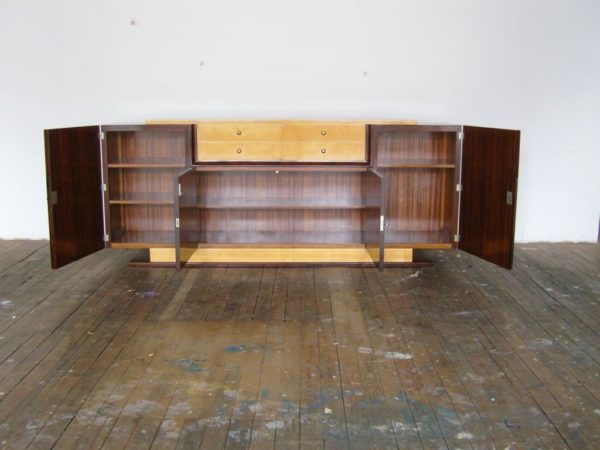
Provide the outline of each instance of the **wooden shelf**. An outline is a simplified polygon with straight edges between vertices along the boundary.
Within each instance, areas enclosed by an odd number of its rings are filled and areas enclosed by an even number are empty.
[[[109,204],[114,205],[122,204],[126,205],[130,204],[135,205],[174,205],[173,193],[148,193],[122,193],[116,198],[110,198]]]
[[[305,163],[295,163],[288,162],[276,164],[257,164],[250,162],[243,165],[239,164],[221,164],[217,163],[210,165],[203,164],[193,166],[197,172],[366,172],[370,168],[364,163],[357,163],[353,165],[331,164],[315,163],[309,165]]]
[[[119,162],[117,163],[108,163],[107,166],[110,169],[175,169],[173,168],[185,169],[185,164],[161,162],[163,163],[149,162]]]
[[[453,169],[456,167],[455,164],[440,163],[435,163],[417,162],[413,163],[409,162],[399,162],[397,163],[378,163],[376,168],[383,169],[391,169],[395,168],[402,169]]]
[[[326,246],[332,244],[357,244],[363,242],[363,237],[361,231],[333,232],[286,232],[268,231],[234,232],[212,231],[212,232],[199,232],[199,244],[277,244],[282,245],[307,244],[316,244]]]
[[[329,203],[311,201],[306,199],[258,199],[221,199],[214,201],[210,201],[202,202],[196,206],[200,209],[279,209],[283,210],[300,209],[364,209],[368,206],[363,204],[349,203],[347,199],[341,199],[340,203]]]

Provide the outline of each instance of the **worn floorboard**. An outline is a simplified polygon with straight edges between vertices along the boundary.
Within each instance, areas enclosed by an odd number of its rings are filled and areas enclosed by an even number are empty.
[[[104,250],[54,272],[50,268],[47,241],[0,241],[0,447],[14,449],[225,449],[318,449],[598,449],[600,438],[600,244],[524,244],[516,246],[514,270],[507,271],[459,251],[431,251],[427,255],[435,265],[418,269],[387,268],[383,273],[371,268],[207,268],[182,270],[128,267],[132,251]]]

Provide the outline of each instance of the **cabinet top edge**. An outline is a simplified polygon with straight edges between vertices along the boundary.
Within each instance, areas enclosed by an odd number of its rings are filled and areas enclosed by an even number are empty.
[[[203,124],[227,124],[231,123],[246,124],[333,124],[356,125],[417,125],[417,120],[362,120],[326,119],[320,120],[316,119],[306,120],[300,120],[262,119],[258,120],[244,119],[150,119],[145,121],[145,124],[152,125],[180,125]]]
[[[371,167],[364,164],[360,165],[317,164],[312,165],[300,164],[294,164],[278,163],[272,164],[251,165],[245,164],[197,164],[192,166],[191,170],[198,172],[289,172],[368,172],[373,170]]]

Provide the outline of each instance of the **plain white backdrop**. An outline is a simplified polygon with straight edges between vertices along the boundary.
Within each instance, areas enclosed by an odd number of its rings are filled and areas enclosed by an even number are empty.
[[[414,119],[423,122],[481,125],[522,129],[516,240],[521,241],[596,241],[600,211],[600,3],[596,0],[412,0],[301,0],[130,0],[0,0],[0,238],[44,238],[48,236],[43,139],[43,128],[98,124],[137,123],[154,118]]]

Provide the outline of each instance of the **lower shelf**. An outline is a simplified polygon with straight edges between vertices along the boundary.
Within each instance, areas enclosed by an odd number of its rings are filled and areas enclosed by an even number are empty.
[[[243,247],[239,248],[205,247],[189,250],[193,252],[189,258],[189,263],[194,264],[318,264],[372,264],[378,256],[378,249],[369,249],[365,247],[350,246],[352,247]],[[413,250],[407,248],[385,249],[385,262],[396,263],[412,262]],[[175,259],[175,250],[166,248],[150,248],[150,263],[173,263]]]

